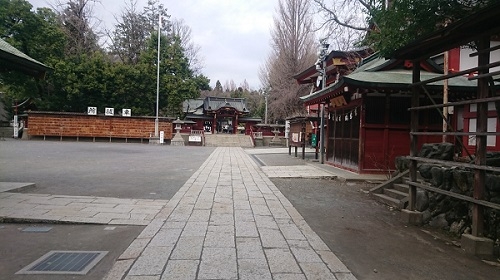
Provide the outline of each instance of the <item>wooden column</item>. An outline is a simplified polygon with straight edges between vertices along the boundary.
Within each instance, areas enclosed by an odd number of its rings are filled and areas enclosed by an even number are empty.
[[[302,158],[304,161],[305,157],[305,145],[306,127],[306,122],[304,119],[301,123],[301,136],[300,141],[302,149]]]
[[[474,203],[472,210],[472,235],[479,237],[483,235],[484,221],[483,206]],[[485,179],[485,170],[475,170],[474,177],[474,181],[473,198],[481,200],[484,199]],[[476,131],[479,133],[487,132],[487,125],[488,119],[487,115],[488,111],[488,103],[477,103],[477,127]],[[485,165],[486,161],[486,147],[487,135],[476,135],[476,153],[475,164],[480,165]],[[478,86],[477,99],[488,98],[488,77],[478,79]],[[478,60],[478,66],[489,64],[490,52],[479,53]],[[490,37],[483,37],[478,42],[478,51],[479,51],[489,48],[490,44]],[[489,69],[478,70],[479,75],[488,73]]]
[[[411,110],[410,132],[417,132],[419,123],[419,110]],[[417,135],[410,134],[410,156],[414,157],[418,155],[418,139]],[[409,197],[409,210],[414,212],[416,203],[416,186],[410,186]],[[420,81],[420,61],[416,60],[418,61],[413,61],[412,83],[416,83]],[[419,107],[420,87],[412,87],[412,92],[411,107]],[[409,168],[410,172],[410,179],[413,183],[417,181],[417,160],[411,160]]]
[[[212,123],[212,134],[215,134],[216,133],[217,123],[217,117],[215,113],[214,116]]]
[[[235,119],[234,117],[235,121],[233,123],[233,134],[237,134],[238,132],[238,122],[239,116],[236,112]]]

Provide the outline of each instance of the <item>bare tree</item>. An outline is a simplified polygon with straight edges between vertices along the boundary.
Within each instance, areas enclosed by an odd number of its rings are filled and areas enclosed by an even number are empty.
[[[139,54],[146,50],[148,40],[158,27],[158,15],[161,14],[162,20],[162,32],[169,32],[170,28],[169,16],[166,9],[159,5],[157,1],[153,1],[149,0],[147,5],[142,11],[138,11],[137,6],[137,0],[129,0],[129,1],[119,17],[115,16],[117,23],[113,32],[109,36],[112,42],[110,46],[111,52],[119,57],[122,62],[134,64],[138,62]]]
[[[233,92],[237,90],[237,87],[235,81],[231,79],[232,80],[226,80],[224,87],[224,91],[227,92]]]
[[[269,95],[269,114],[272,120],[282,120],[287,117],[305,111],[301,103],[299,97],[308,93],[308,88],[297,84],[293,77],[313,64],[316,59],[314,38],[312,27],[312,20],[310,10],[310,5],[308,0],[280,0],[276,11],[277,13],[274,18],[274,26],[271,33],[273,49],[266,62],[261,68],[259,75],[263,86]]]
[[[57,5],[64,8],[58,13],[63,27],[63,29],[66,34],[69,41],[67,45],[67,54],[75,54],[90,53],[99,49],[98,40],[98,36],[94,30],[96,26],[92,24],[93,10],[93,4],[100,2],[97,0],[69,0],[65,3]]]
[[[250,91],[250,87],[246,79],[244,79],[244,80],[240,85],[240,86],[244,91],[248,92]]]
[[[390,2],[387,0],[332,0],[328,1],[322,0],[313,0],[320,20],[317,30],[322,30],[324,37],[331,37],[336,39],[330,43],[333,48],[337,50],[348,50],[353,48],[353,46],[360,42],[367,32],[371,30],[370,24],[377,25],[373,21],[369,23],[368,18],[377,6]]]
[[[200,57],[199,52],[200,54],[201,47],[192,41],[192,31],[190,27],[185,23],[183,19],[174,19],[171,21],[172,35],[177,36],[181,39],[181,45],[187,58],[188,58],[189,68],[196,74],[200,74],[203,67],[203,61]]]
[[[117,23],[113,32],[111,48],[112,53],[118,56],[122,62],[134,64],[138,62],[138,57],[141,52],[145,50],[146,46],[147,38],[149,34],[149,30],[145,30],[143,25],[147,19],[136,9],[137,1],[135,0],[130,0],[119,17],[115,17]]]

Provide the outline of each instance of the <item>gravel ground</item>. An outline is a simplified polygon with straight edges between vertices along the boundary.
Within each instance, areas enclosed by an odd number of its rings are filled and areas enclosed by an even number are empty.
[[[321,237],[330,248],[346,265],[358,279],[379,279],[383,280],[400,279],[447,279],[451,280],[482,279],[486,280],[500,279],[500,267],[486,264],[476,257],[468,256],[458,247],[452,245],[452,240],[445,238],[434,230],[408,226],[399,221],[399,211],[394,211],[370,198],[366,191],[373,185],[362,183],[343,183],[335,180],[313,179],[272,179],[273,182],[301,214],[314,231]]]

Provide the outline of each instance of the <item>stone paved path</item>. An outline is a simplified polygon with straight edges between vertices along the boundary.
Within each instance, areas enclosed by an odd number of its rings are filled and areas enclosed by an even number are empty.
[[[174,279],[356,279],[352,274],[313,231],[292,205],[244,151],[240,148],[217,148],[204,163],[182,187],[119,258],[105,279],[147,280]]]

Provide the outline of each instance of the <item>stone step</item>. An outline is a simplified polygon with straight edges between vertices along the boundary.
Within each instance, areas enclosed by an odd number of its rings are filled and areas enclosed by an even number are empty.
[[[385,204],[399,209],[401,206],[401,201],[384,194],[372,193],[373,197],[378,201]]]
[[[384,189],[383,193],[388,196],[392,198],[394,198],[400,200],[407,197],[408,195],[408,193],[406,193],[399,191],[395,189],[394,189],[386,188],[388,189]]]
[[[393,188],[398,191],[408,194],[409,194],[409,185],[400,183],[395,183],[394,185],[393,183]]]
[[[235,134],[213,134],[209,135],[205,135],[205,146],[214,147],[254,147],[251,137],[247,135]]]

